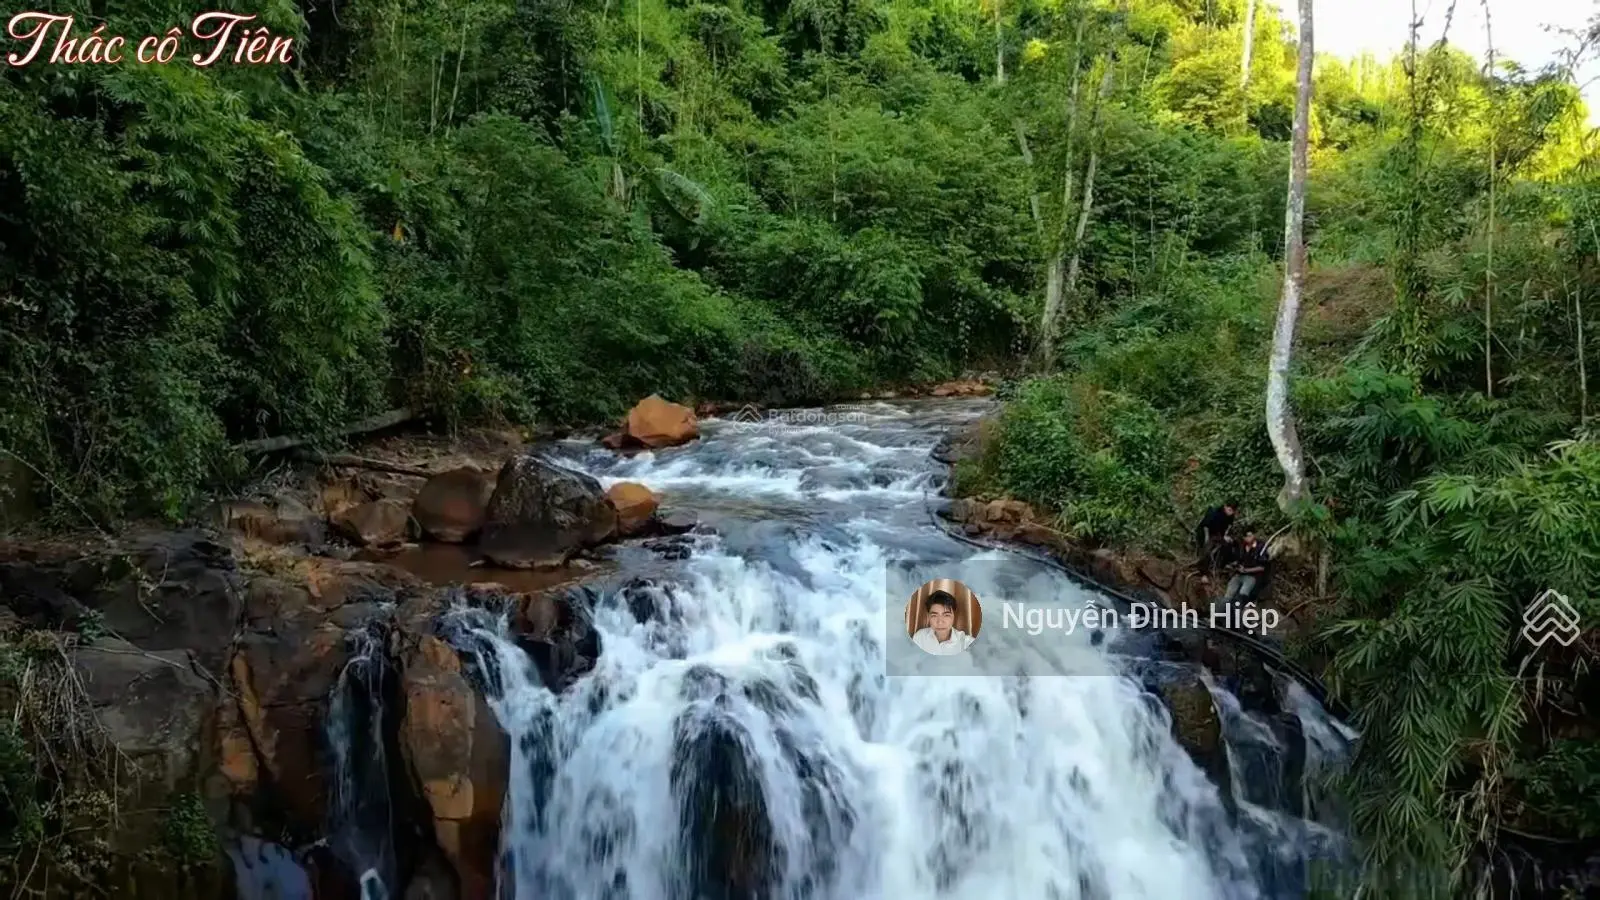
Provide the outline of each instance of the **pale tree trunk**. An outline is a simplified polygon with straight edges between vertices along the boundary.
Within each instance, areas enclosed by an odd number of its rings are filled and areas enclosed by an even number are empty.
[[[1494,394],[1492,358],[1492,312],[1495,284],[1494,261],[1494,244],[1496,224],[1496,142],[1497,122],[1495,116],[1495,77],[1494,62],[1495,56],[1488,0],[1483,1],[1485,20],[1486,41],[1488,45],[1487,70],[1490,94],[1488,183],[1488,213],[1484,311],[1484,355],[1486,396],[1492,398]]]
[[[1003,38],[1001,10],[999,0],[996,0],[994,7],[994,20],[996,43],[996,81],[1002,85],[1005,81]]]
[[[1068,104],[1060,234],[1052,251],[1048,266],[1045,302],[1039,329],[1040,339],[1036,361],[1040,368],[1048,368],[1053,347],[1053,331],[1061,313],[1064,297],[1063,288],[1066,270],[1067,228],[1072,208],[1074,191],[1074,171],[1072,143],[1076,135],[1081,77],[1081,56],[1085,24],[1087,16],[1079,18],[1073,55]],[[1037,198],[1033,198],[1036,221],[1039,213]]]
[[[1577,353],[1579,368],[1580,403],[1580,424],[1588,424],[1588,401],[1587,376],[1585,358],[1583,310],[1581,296],[1581,278],[1574,293]]]
[[[1026,166],[1031,170],[1033,165],[1033,157],[1027,140],[1025,126],[1023,120],[1019,117],[1013,122],[1020,153]],[[1041,205],[1041,199],[1036,189],[1029,196],[1030,212],[1037,231],[1043,236],[1043,223]]]
[[[1240,87],[1242,92],[1247,88],[1250,79],[1253,47],[1253,36],[1256,4],[1256,0],[1247,0],[1244,23],[1243,44],[1241,60],[1241,70]]]
[[[1285,510],[1308,496],[1303,452],[1299,441],[1289,398],[1288,381],[1296,323],[1304,284],[1307,259],[1303,229],[1308,161],[1309,121],[1312,90],[1313,46],[1313,21],[1312,0],[1299,0],[1298,84],[1293,129],[1285,231],[1286,268],[1270,356],[1266,400],[1266,422],[1268,433],[1284,476],[1284,487],[1278,501]]]
[[[1089,124],[1090,146],[1076,223],[1070,242],[1071,253],[1064,272],[1060,269],[1060,261],[1066,249],[1066,242],[1053,259],[1047,278],[1047,302],[1038,350],[1040,363],[1047,368],[1054,358],[1056,333],[1066,304],[1066,298],[1074,293],[1081,265],[1081,249],[1093,209],[1093,191],[1099,155],[1101,108],[1108,102],[1114,82],[1114,56],[1108,52],[1105,69]],[[1066,189],[1069,197],[1072,187],[1069,180]],[[1054,287],[1054,303],[1049,302]],[[1063,211],[1065,227],[1067,210]]]
[[[1093,194],[1101,140],[1104,132],[1104,124],[1102,119],[1098,129],[1092,133],[1090,150],[1085,172],[1082,198],[1072,244],[1072,253],[1067,272],[1065,291],[1070,295],[1075,289],[1081,261],[1081,250],[1093,209]],[[1095,118],[1099,119],[1101,108],[1108,102],[1113,84],[1114,58],[1108,56],[1106,71],[1101,84],[1095,110]]]

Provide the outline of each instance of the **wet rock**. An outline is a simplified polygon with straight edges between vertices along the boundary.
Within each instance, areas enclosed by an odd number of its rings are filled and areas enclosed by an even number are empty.
[[[482,527],[495,487],[494,474],[469,466],[465,466],[431,477],[417,494],[411,513],[425,535],[439,541],[459,544],[469,539]]]
[[[480,546],[492,562],[510,568],[549,568],[563,565],[578,549],[608,540],[617,532],[617,513],[594,478],[527,454],[509,460],[500,470],[497,485],[489,504]]]
[[[581,676],[592,670],[601,650],[600,634],[593,626],[589,615],[596,598],[595,588],[581,586],[563,592],[529,595],[524,601],[518,616],[513,620],[517,642],[529,656],[546,687],[555,692],[563,691]]]
[[[460,900],[462,895],[457,886],[455,876],[448,863],[439,860],[435,854],[430,854],[424,860],[407,885],[403,900]]]
[[[498,850],[501,810],[506,794],[506,779],[509,768],[509,742],[483,699],[464,674],[456,651],[434,635],[421,635],[408,652],[404,664],[405,713],[399,727],[402,753],[421,787],[431,816],[435,840],[456,875],[462,900],[488,900],[493,896],[495,863]]]
[[[1185,672],[1160,684],[1161,696],[1171,715],[1173,736],[1195,763],[1219,789],[1225,804],[1232,808],[1231,772],[1223,739],[1221,719],[1209,690],[1196,674]]]
[[[670,560],[683,560],[689,558],[693,552],[693,540],[683,535],[676,535],[655,539],[646,542],[642,545],[663,559]]]
[[[681,715],[675,727],[675,744],[670,776],[682,826],[679,848],[685,856],[690,894],[703,897],[750,898],[773,896],[778,886],[772,883],[775,874],[782,871],[784,856],[763,792],[758,761],[749,756],[750,737],[733,718],[715,712],[716,699],[702,700]],[[708,685],[707,690],[720,693],[720,686]]]
[[[601,445],[612,450],[619,450],[623,449],[627,442],[627,436],[622,432],[618,431],[603,436],[600,440]]]
[[[659,497],[645,485],[632,482],[619,482],[607,490],[607,496],[617,513],[619,534],[626,536],[638,534],[647,530],[659,504]]]
[[[986,445],[997,429],[997,420],[993,417],[985,417],[964,428],[944,435],[931,452],[932,459],[946,465],[954,465],[964,461],[976,459],[982,456]]]
[[[677,510],[658,515],[655,522],[655,530],[659,533],[665,535],[679,535],[694,531],[700,527],[698,517],[692,512]]]
[[[243,636],[228,670],[240,717],[261,769],[273,786],[273,797],[289,820],[309,829],[320,825],[326,809],[326,787],[321,756],[325,701],[348,657],[343,630],[332,625],[285,621],[279,629],[282,636],[256,633]]]
[[[628,441],[652,449],[674,446],[685,443],[698,437],[697,421],[693,410],[686,406],[670,402],[654,394],[637,403],[627,415],[623,424],[623,433]]]
[[[395,547],[405,542],[409,531],[411,504],[400,498],[387,498],[361,503],[341,509],[330,518],[330,522],[339,533],[361,546],[378,548]]]
[[[952,500],[940,510],[940,515],[950,521],[957,522],[966,522],[974,518],[975,511],[982,506],[970,498],[958,498]]]
[[[311,878],[295,855],[282,846],[247,835],[242,835],[227,846],[226,851],[233,865],[236,892],[239,900],[311,900],[314,896]]]

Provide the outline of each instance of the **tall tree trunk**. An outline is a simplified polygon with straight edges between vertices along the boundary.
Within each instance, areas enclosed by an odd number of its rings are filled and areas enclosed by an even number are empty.
[[[1013,122],[1020,153],[1026,166],[1031,170],[1033,165],[1033,156],[1027,140],[1024,120],[1019,116]],[[1037,230],[1042,238],[1044,231],[1040,196],[1037,189],[1029,194],[1029,201],[1031,216]]]
[[[1495,54],[1488,0],[1483,0],[1486,40],[1488,45],[1487,70],[1490,105],[1489,128],[1488,193],[1489,207],[1488,211],[1484,310],[1484,355],[1486,396],[1492,398],[1494,394],[1492,355],[1492,311],[1495,284],[1494,261],[1494,244],[1496,225],[1496,182],[1497,178],[1496,153],[1497,121],[1495,117]]]
[[[1588,401],[1587,378],[1585,355],[1583,310],[1581,296],[1582,284],[1579,278],[1574,294],[1577,354],[1579,371],[1580,401],[1580,424],[1588,424]]]
[[[1056,336],[1067,298],[1074,293],[1081,265],[1081,249],[1093,208],[1093,192],[1099,154],[1099,143],[1102,135],[1101,110],[1109,99],[1114,82],[1114,54],[1107,52],[1106,67],[1089,123],[1090,145],[1084,176],[1083,190],[1075,226],[1070,241],[1063,241],[1061,248],[1052,258],[1051,270],[1047,275],[1047,301],[1038,349],[1038,357],[1042,366],[1048,368],[1054,357]],[[1064,271],[1059,266],[1069,246],[1071,252]],[[1065,192],[1069,197],[1072,189],[1070,167]],[[1067,222],[1069,207],[1063,210],[1063,228]],[[1051,303],[1053,286],[1055,303]]]
[[[1241,60],[1241,73],[1240,84],[1241,94],[1248,86],[1250,78],[1253,50],[1253,36],[1256,4],[1256,0],[1247,0],[1244,22],[1243,45]]]
[[[1102,107],[1108,102],[1113,85],[1114,57],[1108,55],[1106,71],[1101,83],[1093,117],[1099,121],[1097,128],[1092,125],[1091,144],[1085,172],[1082,198],[1077,222],[1072,241],[1072,253],[1067,272],[1065,291],[1069,295],[1075,291],[1081,260],[1081,251],[1088,224],[1093,211],[1093,196],[1100,146],[1104,133],[1104,123],[1101,114]]]
[[[1045,302],[1039,329],[1040,339],[1035,358],[1037,368],[1048,369],[1051,359],[1050,354],[1053,350],[1053,332],[1062,310],[1064,297],[1063,286],[1065,282],[1068,224],[1071,220],[1074,190],[1073,142],[1076,136],[1081,78],[1081,60],[1084,31],[1088,16],[1080,16],[1076,33],[1068,98],[1067,121],[1062,199],[1061,226],[1048,262]],[[1037,222],[1039,210],[1035,197],[1034,210]]]
[[[994,8],[995,17],[994,21],[996,44],[996,81],[1002,85],[1005,81],[1004,56],[1002,22],[1000,3],[996,0]]]
[[[1279,463],[1284,473],[1284,488],[1278,500],[1284,510],[1308,496],[1304,459],[1289,398],[1288,381],[1296,323],[1303,289],[1307,259],[1303,229],[1308,161],[1309,118],[1312,95],[1312,74],[1314,54],[1312,0],[1299,0],[1298,84],[1293,129],[1285,231],[1286,264],[1284,282],[1278,310],[1269,365],[1266,405],[1266,426]]]

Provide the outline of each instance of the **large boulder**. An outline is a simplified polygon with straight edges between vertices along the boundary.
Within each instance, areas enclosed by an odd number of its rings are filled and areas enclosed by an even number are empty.
[[[131,788],[136,799],[129,812],[152,812],[161,807],[172,792],[193,789],[199,776],[200,750],[216,701],[215,687],[196,671],[194,655],[185,650],[145,651],[121,639],[101,638],[91,644],[77,647],[71,653],[72,665],[99,733],[125,764],[124,775],[134,776],[123,785]]]
[[[583,473],[561,467],[533,455],[521,455],[508,460],[502,468],[486,514],[480,546],[491,562],[510,568],[550,568],[562,565],[578,549],[603,542],[616,535],[618,515],[595,479]]]
[[[251,538],[273,544],[286,545],[302,544],[316,546],[324,540],[326,529],[324,520],[303,503],[291,496],[280,496],[266,500],[240,499],[219,503],[214,517],[217,524]]]
[[[484,700],[467,679],[455,650],[434,635],[421,635],[411,647],[404,663],[405,712],[399,728],[402,751],[421,788],[431,814],[435,840],[455,872],[461,900],[488,900],[492,898],[502,810],[510,761],[508,740]]]
[[[1231,809],[1233,805],[1231,773],[1222,732],[1222,722],[1209,689],[1196,674],[1185,672],[1160,684],[1160,694],[1171,716],[1172,734],[1194,762],[1218,788],[1224,804]]]
[[[373,564],[325,563],[303,570],[295,580],[259,575],[246,586],[242,630],[229,663],[227,677],[234,710],[225,709],[219,719],[218,753],[222,777],[232,793],[242,799],[253,796],[258,782],[267,783],[277,812],[304,829],[320,828],[327,808],[323,745],[323,731],[329,694],[352,653],[346,633],[384,615],[387,605],[417,585],[395,570]]]
[[[141,535],[80,557],[0,563],[0,595],[23,622],[32,628],[101,630],[113,633],[145,651],[192,650],[201,667],[212,673],[220,673],[241,609],[240,578],[231,552],[198,531]]]
[[[636,404],[627,415],[623,424],[623,433],[628,441],[652,449],[674,446],[688,442],[698,437],[698,428],[695,413],[691,408],[668,401],[658,395],[653,394]]]
[[[411,506],[410,502],[400,498],[384,498],[343,507],[330,517],[330,522],[342,535],[361,546],[379,548],[396,546],[404,542],[408,536]]]
[[[412,515],[426,535],[436,540],[451,543],[462,543],[472,536],[483,526],[489,504],[496,487],[493,474],[471,466],[464,466],[432,477],[421,488],[412,507]]]
[[[635,535],[647,530],[659,505],[659,497],[645,485],[632,482],[618,482],[607,490],[607,496],[617,512],[619,535]]]

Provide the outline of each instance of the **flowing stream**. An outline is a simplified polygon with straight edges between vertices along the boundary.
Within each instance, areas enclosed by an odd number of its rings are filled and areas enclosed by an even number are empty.
[[[700,442],[625,458],[576,441],[544,448],[555,459],[609,483],[638,480],[663,494],[667,508],[696,513],[705,526],[674,559],[636,545],[616,548],[620,577],[589,595],[602,650],[594,670],[558,695],[549,691],[493,612],[465,609],[454,614],[455,643],[472,653],[514,749],[499,890],[505,900],[674,900],[1000,898],[1023,900],[1235,900],[1304,897],[1308,859],[1337,854],[1337,835],[1311,821],[1323,811],[1305,776],[1337,762],[1351,735],[1291,683],[1279,683],[1284,714],[1272,721],[1252,714],[1224,687],[1207,679],[1217,700],[1232,778],[1224,796],[1172,737],[1167,710],[1111,642],[1077,634],[1075,677],[886,675],[886,640],[907,640],[886,626],[886,569],[900,559],[947,561],[952,577],[1000,554],[953,540],[929,518],[929,503],[947,471],[928,454],[942,435],[988,411],[984,400],[954,400],[841,407],[755,422],[707,420]],[[1005,651],[996,610],[972,653]],[[1088,601],[1085,589],[1062,577],[1049,590]],[[352,846],[380,871],[392,862]]]

